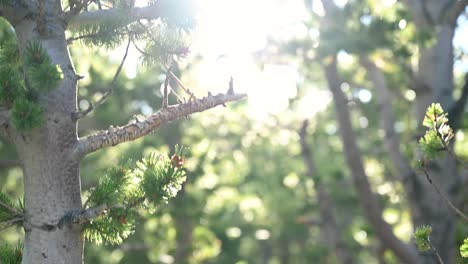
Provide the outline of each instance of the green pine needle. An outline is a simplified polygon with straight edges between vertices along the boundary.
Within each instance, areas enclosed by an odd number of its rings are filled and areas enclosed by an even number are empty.
[[[0,222],[1,222],[12,219],[14,216],[15,218],[15,214],[6,208],[0,205]],[[8,206],[10,208],[16,209],[15,204],[14,204],[12,199],[6,194],[5,193],[0,191],[0,202],[4,205]]]
[[[12,104],[15,99],[22,98],[25,96],[25,91],[23,83],[23,79],[19,71],[7,65],[2,65],[4,66],[0,66],[0,102],[8,106]]]
[[[183,154],[185,154],[185,149],[181,148],[170,158],[166,155],[158,155],[154,153],[151,154],[140,162],[137,163],[137,175],[140,175],[141,179],[141,186],[147,200],[156,206],[167,203],[168,199],[175,197],[182,186],[186,179],[185,172],[182,167],[183,165]]]
[[[454,136],[453,132],[451,128],[448,123],[447,113],[445,113],[440,104],[436,103],[432,103],[428,108],[425,116],[423,122],[423,126],[427,127],[428,129],[423,137],[419,141],[420,146],[424,154],[430,159],[436,157],[441,151],[446,150],[446,147],[450,141]]]
[[[113,209],[106,215],[98,218],[88,223],[84,227],[84,235],[86,240],[94,242],[97,244],[111,244],[113,245],[122,243],[124,239],[125,239],[134,232],[135,222],[136,218],[136,214],[133,210],[129,210],[117,208],[118,209]]]
[[[27,44],[25,52],[25,64],[26,66],[30,66],[42,64],[51,64],[51,60],[47,53],[48,52],[44,49],[39,41],[35,40],[36,41],[31,41]]]
[[[0,247],[0,260],[2,264],[21,264],[22,260],[23,251],[24,245],[19,241],[17,246],[14,248],[8,245],[4,245]]]
[[[37,104],[26,99],[21,98],[14,101],[12,110],[11,114],[12,116],[12,120],[13,124],[18,130],[26,132],[32,130],[33,128],[40,127],[43,121],[43,109]]]
[[[468,238],[465,238],[462,245],[460,247],[460,253],[463,258],[468,258]]]
[[[424,225],[417,228],[416,229],[414,233],[414,236],[416,244],[419,250],[423,252],[429,250],[430,248],[430,246],[429,237],[432,232],[432,228],[430,226]]]
[[[99,206],[105,204],[110,208],[107,213],[91,221],[84,226],[84,235],[87,240],[100,244],[121,244],[123,240],[133,233],[137,214],[136,210],[138,207],[148,209],[150,204],[154,207],[167,202],[170,198],[174,197],[182,187],[182,184],[185,180],[185,173],[183,169],[184,157],[187,151],[186,148],[176,146],[175,154],[170,158],[166,155],[152,153],[137,163],[137,167],[133,170],[129,169],[129,165],[121,166],[110,169],[105,176],[101,178],[97,186],[91,190],[90,195],[86,204],[87,208]]]
[[[61,69],[58,65],[44,64],[38,64],[40,65],[35,65],[27,69],[27,73],[30,83],[36,90],[41,91],[50,91],[56,88],[61,80],[62,80],[63,76]]]

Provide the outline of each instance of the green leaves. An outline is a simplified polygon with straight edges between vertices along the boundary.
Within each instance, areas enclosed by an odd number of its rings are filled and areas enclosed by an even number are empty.
[[[13,105],[11,113],[12,117],[12,121],[14,125],[18,130],[25,131],[29,131],[41,125],[43,121],[43,109],[36,103],[23,98],[15,100]]]
[[[468,238],[465,238],[462,245],[460,247],[460,253],[463,258],[468,258]]]
[[[23,254],[22,252],[24,247],[22,243],[19,241],[16,247],[14,248],[8,245],[3,245],[0,249],[0,257],[1,263],[6,264],[21,264],[22,260],[22,256]]]
[[[454,136],[453,132],[448,123],[447,113],[444,112],[440,104],[436,103],[436,104],[432,103],[428,108],[425,116],[423,122],[423,126],[427,127],[428,129],[423,137],[419,141],[422,150],[425,155],[429,158],[434,158],[441,150],[446,150],[449,142]]]
[[[93,208],[101,205],[105,205],[109,208],[107,212],[95,219],[84,225],[84,235],[86,239],[98,243],[119,244],[133,232],[137,216],[136,209],[140,207],[148,209],[150,204],[154,207],[164,204],[171,198],[175,197],[185,179],[185,174],[183,167],[184,156],[187,148],[177,147],[175,153],[170,159],[167,155],[153,153],[139,161],[135,169],[130,169],[128,164],[110,169],[105,176],[101,178],[97,186],[92,189],[88,200],[85,205],[86,208]]]
[[[431,249],[429,237],[432,232],[432,228],[429,226],[424,225],[417,228],[416,229],[414,235],[415,241],[417,246],[419,250],[423,252]]]

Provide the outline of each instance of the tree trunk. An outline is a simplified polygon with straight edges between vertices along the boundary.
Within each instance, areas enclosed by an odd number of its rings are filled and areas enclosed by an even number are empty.
[[[439,26],[436,36],[436,43],[432,48],[422,49],[419,65],[419,72],[420,86],[415,88],[417,95],[415,103],[415,112],[417,120],[421,124],[426,110],[430,103],[439,102],[447,112],[455,105],[453,97],[454,86],[453,81],[453,47],[452,42],[454,31],[454,25],[444,24]],[[418,204],[417,213],[412,215],[415,227],[422,225],[430,225],[433,230],[430,239],[441,256],[445,263],[454,263],[454,257],[456,253],[455,229],[456,219],[454,214],[449,208],[445,202],[436,192],[423,175],[416,175],[415,184],[412,197],[415,197]],[[428,173],[443,192],[447,194],[450,200],[457,204],[457,198],[460,191],[461,179],[456,167],[456,161],[446,153],[445,156],[428,165]],[[437,263],[435,256],[429,253],[421,253],[422,263]],[[425,131],[420,125],[418,131]]]
[[[334,210],[336,207],[327,190],[327,188],[317,176],[316,173],[316,167],[313,155],[307,142],[307,131],[308,121],[304,121],[299,134],[300,138],[301,152],[304,162],[306,166],[308,175],[314,182],[314,189],[316,193],[316,199],[320,214],[323,229],[320,231],[322,240],[336,256],[337,262],[345,264],[352,264],[353,262],[352,256],[347,247],[342,233],[337,223],[336,215],[335,215]]]
[[[362,207],[367,219],[374,230],[378,238],[390,249],[391,249],[400,260],[405,263],[417,263],[417,255],[414,248],[398,239],[393,232],[392,227],[382,217],[382,209],[379,203],[376,195],[372,192],[371,187],[364,169],[361,152],[357,145],[357,140],[356,135],[351,123],[351,119],[347,104],[347,100],[340,86],[342,82],[337,70],[336,56],[330,63],[324,66],[325,75],[330,91],[332,92],[334,105],[339,127],[339,131],[344,145],[343,149],[346,161],[351,173],[352,179],[358,195],[359,202]]]
[[[23,168],[25,197],[25,218],[24,225],[25,233],[23,263],[82,263],[83,247],[83,240],[82,233],[79,227],[57,226],[58,221],[72,211],[80,210],[82,206],[79,170],[79,160],[70,157],[77,141],[76,122],[71,118],[71,114],[76,111],[76,77],[69,55],[64,32],[65,27],[59,16],[61,10],[60,1],[44,1],[44,7],[47,13],[47,23],[43,32],[39,33],[38,24],[33,18],[23,20],[18,24],[14,25],[21,53],[30,40],[39,40],[51,59],[53,64],[58,64],[61,68],[64,76],[59,86],[54,90],[39,97],[39,102],[44,108],[44,119],[41,127],[26,133],[15,132],[14,139]]]

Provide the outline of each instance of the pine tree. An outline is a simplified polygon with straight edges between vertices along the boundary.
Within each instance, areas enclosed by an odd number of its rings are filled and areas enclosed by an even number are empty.
[[[139,50],[146,65],[162,64],[171,78],[170,67],[175,59],[183,58],[189,51],[185,38],[195,26],[195,4],[187,0],[151,0],[146,7],[135,7],[135,1],[117,0],[81,0],[57,1],[1,0],[0,5],[1,25],[0,56],[0,135],[14,144],[22,165],[24,181],[24,202],[16,203],[0,192],[0,230],[15,225],[24,226],[24,251],[21,243],[16,249],[5,245],[0,251],[1,262],[10,263],[82,263],[84,240],[100,243],[120,243],[131,234],[136,223],[136,210],[153,211],[176,195],[185,179],[183,167],[184,148],[177,148],[174,155],[170,157],[165,154],[151,154],[135,164],[129,163],[110,168],[91,191],[83,203],[81,196],[79,162],[88,154],[101,149],[140,138],[177,119],[243,98],[230,89],[225,94],[211,95],[198,99],[191,92],[176,105],[163,104],[163,108],[143,119],[129,120],[127,125],[108,128],[83,137],[77,137],[78,120],[98,108],[113,92],[112,86],[121,71],[131,45]],[[75,71],[68,47],[71,43],[78,42],[92,48],[103,47],[109,49],[122,45],[126,45],[126,51],[109,88],[99,100],[86,109],[77,109],[77,91],[81,77]],[[167,87],[163,100],[167,103]]]

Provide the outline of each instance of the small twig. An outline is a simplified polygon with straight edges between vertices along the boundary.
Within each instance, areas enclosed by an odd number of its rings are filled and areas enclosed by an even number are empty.
[[[169,70],[166,74],[166,77],[164,82],[163,99],[163,107],[164,109],[168,107],[168,88],[170,75],[169,77]]]
[[[429,245],[431,250],[436,254],[439,264],[444,264],[444,262],[436,249],[432,244],[430,241],[429,237],[427,240],[428,245]]]
[[[449,206],[451,208],[460,216],[463,220],[468,221],[468,216],[467,216],[452,203],[443,193],[433,181],[424,165],[422,167],[422,171],[423,171],[428,181],[433,187],[435,190],[444,200]]]
[[[85,34],[87,35],[82,35],[75,37],[71,37],[67,39],[67,43],[68,45],[72,43],[73,41],[80,40],[86,38],[90,38],[98,36],[98,34]]]
[[[98,107],[103,104],[106,99],[113,93],[116,80],[120,73],[123,67],[125,61],[127,57],[129,49],[131,42],[131,38],[129,37],[125,52],[125,53],[119,66],[112,80],[109,88],[103,95],[93,106],[92,102],[89,107],[84,111],[78,112],[73,115],[73,120],[77,120],[84,117],[94,109]]]
[[[180,79],[171,71],[170,67],[168,68],[167,66],[163,65],[163,66],[166,70],[171,76],[179,85],[186,93],[190,96],[188,101],[190,101],[194,96],[192,92],[190,90],[186,88]]]
[[[0,231],[4,230],[10,227],[15,225],[16,224],[23,222],[24,220],[23,216],[17,216],[17,217],[1,222],[0,223]]]
[[[14,208],[1,201],[0,202],[0,206],[6,209],[12,213],[16,215],[21,215],[21,212],[20,212]]]

